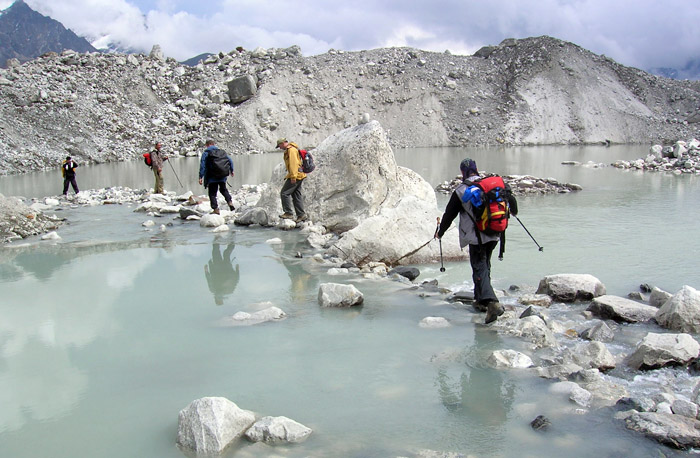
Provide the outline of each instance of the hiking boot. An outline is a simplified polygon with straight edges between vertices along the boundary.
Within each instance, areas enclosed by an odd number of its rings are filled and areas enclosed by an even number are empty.
[[[284,212],[281,216],[280,214],[280,218],[285,219],[294,219],[294,217],[291,213],[287,212]]]
[[[298,216],[295,221],[296,223],[300,223],[308,220],[308,216],[307,218],[306,214],[303,214],[299,216]]]
[[[228,204],[230,211],[234,211],[235,209],[235,207],[232,202],[228,202]]]
[[[217,208],[213,210],[212,213],[218,215],[220,215],[220,210]]]
[[[504,313],[504,307],[497,301],[492,301],[488,303],[485,321],[486,325],[487,324],[497,320],[496,319]]]

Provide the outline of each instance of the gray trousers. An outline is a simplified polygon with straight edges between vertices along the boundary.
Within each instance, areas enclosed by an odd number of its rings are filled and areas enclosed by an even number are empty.
[[[282,202],[283,212],[293,214],[292,209],[292,205],[297,217],[305,215],[301,189],[303,180],[297,180],[293,184],[290,179],[287,178],[280,192],[281,202]]]
[[[498,301],[491,284],[490,272],[491,266],[491,255],[496,246],[498,241],[485,242],[481,245],[469,245],[469,254],[472,271],[472,277],[474,285],[474,296],[475,302],[484,305],[490,301]]]

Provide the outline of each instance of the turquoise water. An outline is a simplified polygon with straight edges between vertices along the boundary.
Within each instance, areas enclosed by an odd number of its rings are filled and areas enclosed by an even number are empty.
[[[286,415],[315,430],[306,443],[276,448],[242,443],[226,456],[335,456],[368,457],[408,456],[420,448],[485,456],[657,456],[670,451],[623,429],[606,411],[575,415],[573,404],[548,392],[551,383],[520,371],[496,371],[483,365],[492,350],[507,348],[526,350],[527,346],[478,324],[483,316],[391,281],[328,275],[299,233],[241,227],[219,237],[195,224],[164,218],[156,223],[174,222],[165,233],[140,227],[146,216],[125,205],[63,210],[71,224],[60,229],[61,243],[30,241],[29,247],[0,249],[0,455],[16,457],[135,456],[184,457],[175,445],[178,411],[200,396],[223,396],[258,415]],[[673,292],[685,284],[700,288],[698,250],[693,234],[699,229],[700,185],[697,178],[562,166],[562,159],[603,162],[644,156],[632,147],[607,148],[516,148],[486,151],[444,149],[396,151],[397,161],[420,172],[434,185],[451,177],[464,154],[475,158],[482,169],[503,173],[534,174],[583,185],[581,193],[520,199],[520,218],[544,249],[541,253],[515,220],[511,222],[505,261],[494,261],[494,285],[502,290],[513,284],[536,285],[543,275],[567,272],[591,273],[602,279],[611,294],[624,295],[646,281]],[[319,284],[329,281],[355,284],[366,296],[362,308],[321,310],[316,299]],[[253,312],[271,305],[282,308],[289,316],[281,322],[234,328],[221,326],[222,319],[239,311]],[[439,273],[439,264],[420,266],[422,279],[435,278],[448,287],[469,286],[469,267],[463,263],[446,263],[446,273]],[[230,267],[239,277],[209,284],[204,270],[228,247],[231,251]],[[239,160],[241,181],[247,168],[261,172],[247,174],[250,183],[264,181],[276,159],[260,156]],[[453,326],[430,331],[417,325],[425,316],[445,316]],[[135,164],[108,165],[105,176],[134,175],[142,169]],[[555,426],[545,434],[534,432],[528,425],[539,414],[547,415]],[[45,175],[0,180],[2,192],[23,182],[47,182]],[[195,160],[181,159],[181,179]],[[149,175],[132,187],[151,186]],[[257,160],[274,162],[271,167],[251,164]],[[266,242],[278,236],[280,245]]]

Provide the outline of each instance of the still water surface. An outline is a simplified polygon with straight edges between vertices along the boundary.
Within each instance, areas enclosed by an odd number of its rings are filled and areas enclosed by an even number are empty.
[[[475,322],[484,318],[468,308],[445,304],[438,298],[422,298],[398,283],[329,275],[309,258],[314,254],[298,233],[242,227],[218,237],[195,224],[164,218],[156,223],[174,222],[165,233],[143,230],[144,216],[126,205],[61,210],[71,223],[59,230],[63,240],[56,244],[31,239],[31,247],[0,249],[0,456],[17,457],[133,456],[182,457],[175,445],[178,411],[200,396],[223,396],[260,416],[288,416],[315,430],[303,445],[271,448],[243,443],[235,456],[325,456],[380,457],[407,455],[422,448],[484,456],[656,456],[670,451],[621,428],[608,411],[577,415],[568,400],[547,392],[551,383],[520,371],[495,371],[482,363],[491,350],[526,347]],[[504,262],[494,260],[493,285],[504,290],[511,284],[536,285],[544,275],[567,272],[590,273],[603,280],[611,294],[625,295],[645,281],[675,293],[683,284],[700,287],[697,234],[700,229],[700,182],[697,177],[631,172],[614,169],[562,166],[563,160],[604,162],[644,156],[645,147],[458,149],[396,150],[397,162],[414,169],[434,185],[456,175],[461,158],[472,156],[482,169],[503,174],[529,174],[582,184],[584,192],[520,199],[520,218],[544,249],[542,253],[516,221],[512,220]],[[152,186],[152,174],[141,162],[79,168],[78,180],[83,189],[119,185],[141,188]],[[353,282],[365,295],[364,307],[352,310],[322,310],[315,299],[320,282]],[[0,194],[42,197],[60,192],[61,176],[53,172],[0,179]],[[236,185],[266,181],[280,154],[236,158]],[[221,318],[268,307],[267,300],[289,314],[285,321],[251,327],[223,328]],[[468,265],[450,262],[441,274],[437,264],[421,266],[421,279],[436,278],[447,287],[470,287]],[[197,159],[179,159],[172,163],[185,188],[196,191]],[[422,330],[417,323],[426,316],[445,316],[454,326],[438,330]],[[534,433],[528,423],[540,413],[550,417],[555,427],[546,434]],[[166,189],[181,191],[176,179],[166,170]],[[206,270],[230,272],[225,278],[207,275]],[[265,243],[275,236],[282,244]]]

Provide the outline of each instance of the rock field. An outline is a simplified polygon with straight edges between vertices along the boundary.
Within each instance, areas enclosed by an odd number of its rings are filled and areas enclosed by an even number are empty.
[[[697,136],[700,117],[700,82],[671,80],[626,67],[567,42],[548,37],[510,39],[466,57],[404,48],[389,48],[355,52],[329,51],[323,55],[304,57],[298,47],[221,52],[192,68],[165,57],[157,45],[149,55],[50,53],[28,63],[12,62],[0,72],[0,176],[54,168],[68,153],[84,164],[138,159],[158,139],[167,153],[191,154],[199,150],[207,137],[213,137],[232,155],[274,150],[274,139],[285,135],[305,147],[315,147],[325,138],[368,117],[380,122],[392,147],[426,147],[430,146],[625,143],[667,143]]]

